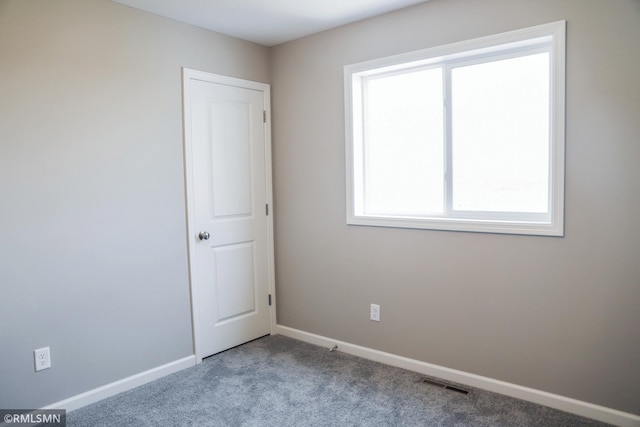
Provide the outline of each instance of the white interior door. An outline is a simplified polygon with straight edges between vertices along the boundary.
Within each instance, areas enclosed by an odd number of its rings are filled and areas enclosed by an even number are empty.
[[[271,329],[271,291],[273,280],[273,264],[272,221],[268,213],[271,195],[269,129],[265,118],[269,103],[269,85],[252,82],[184,69],[185,151],[187,182],[189,247],[195,351],[197,360],[270,333]]]

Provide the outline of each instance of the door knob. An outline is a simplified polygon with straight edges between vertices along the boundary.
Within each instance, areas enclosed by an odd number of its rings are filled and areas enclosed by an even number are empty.
[[[210,238],[210,234],[206,231],[201,231],[198,235],[199,239],[202,240],[208,240]]]

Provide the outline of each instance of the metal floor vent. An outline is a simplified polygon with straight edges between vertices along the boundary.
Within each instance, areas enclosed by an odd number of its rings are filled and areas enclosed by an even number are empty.
[[[427,378],[423,378],[419,380],[419,382],[428,384],[439,387],[466,395],[470,393],[470,390],[455,386],[442,382],[441,382]]]

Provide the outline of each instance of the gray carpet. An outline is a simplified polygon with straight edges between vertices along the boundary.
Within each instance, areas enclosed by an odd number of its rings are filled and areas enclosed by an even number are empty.
[[[339,426],[605,426],[605,424],[523,401],[476,389],[464,394],[421,382],[421,374],[380,364],[339,352],[330,352],[326,349],[281,336],[268,336],[205,359],[201,364],[69,413],[67,419],[67,426]]]

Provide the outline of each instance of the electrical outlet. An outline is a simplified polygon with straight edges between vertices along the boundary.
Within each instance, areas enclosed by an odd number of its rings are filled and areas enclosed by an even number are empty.
[[[380,305],[376,304],[371,304],[370,309],[370,320],[375,321],[380,321]]]
[[[34,350],[35,371],[38,371],[50,368],[51,366],[50,350],[49,346],[44,348]]]

